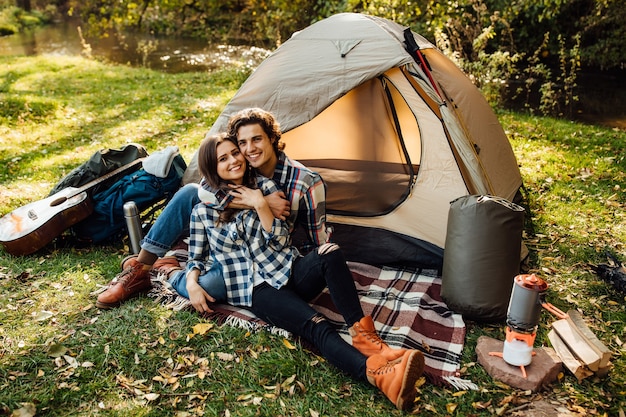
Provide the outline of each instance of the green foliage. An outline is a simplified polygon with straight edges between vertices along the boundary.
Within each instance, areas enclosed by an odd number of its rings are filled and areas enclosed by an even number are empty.
[[[371,15],[383,17],[394,21],[402,25],[411,26],[419,22],[423,15],[425,7],[424,1],[398,0],[375,0],[365,1],[367,0],[357,1],[348,1],[346,11],[363,13]]]
[[[516,89],[517,98],[521,97],[525,108],[548,115],[572,117],[575,111],[577,79],[581,64],[580,37],[576,36],[570,40],[559,34],[552,36],[550,30],[544,31],[540,42],[535,44],[538,38],[538,32],[527,32],[528,27],[542,28],[546,22],[552,23],[560,11],[564,1],[538,3],[530,2],[500,4],[496,1],[474,0],[462,0],[453,2],[431,2],[427,11],[430,29],[438,47],[456,62],[472,79],[494,106],[504,106],[509,104],[510,91]],[[525,23],[531,20],[538,23],[529,26]],[[535,52],[529,54],[528,49]]]
[[[602,0],[593,2],[593,10],[583,15],[577,24],[581,32],[581,57],[586,65],[599,67],[603,69],[615,68],[624,65],[626,54],[626,45],[624,41],[626,37],[626,8],[621,0]]]
[[[52,16],[38,11],[27,12],[17,7],[13,6],[1,7],[0,5],[0,36],[4,36],[14,34],[24,30],[45,24],[49,22]]]
[[[572,50],[565,50],[565,43],[559,34],[558,39],[561,48],[559,55],[559,64],[557,73],[553,76],[553,70],[542,61],[541,55],[550,36],[546,32],[543,43],[528,60],[528,64],[522,71],[524,75],[524,87],[518,91],[526,95],[525,105],[532,113],[534,109],[530,97],[533,93],[539,91],[539,105],[538,109],[541,114],[564,117],[562,116],[572,117],[574,110],[574,105],[578,100],[576,92],[578,72],[580,68],[580,55],[577,43]]]

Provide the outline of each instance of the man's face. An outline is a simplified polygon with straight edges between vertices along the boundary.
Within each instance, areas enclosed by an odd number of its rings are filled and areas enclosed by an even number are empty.
[[[277,163],[277,157],[272,145],[270,139],[260,125],[255,123],[242,126],[237,130],[237,142],[241,151],[252,167],[266,177],[271,178]]]

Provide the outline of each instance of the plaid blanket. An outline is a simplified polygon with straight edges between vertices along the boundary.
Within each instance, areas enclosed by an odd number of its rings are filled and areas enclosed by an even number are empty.
[[[379,334],[390,346],[417,349],[425,354],[425,375],[430,382],[440,385],[447,383],[459,389],[474,389],[472,382],[460,379],[458,375],[465,336],[465,325],[461,315],[451,311],[440,297],[441,277],[433,270],[407,270],[384,267],[382,269],[365,264],[349,262],[348,264],[353,275],[364,313],[372,316]],[[262,329],[285,336],[290,337],[285,331],[271,326],[259,319],[246,309],[221,304],[213,306],[214,312],[205,316],[219,322],[252,330]],[[341,336],[350,343],[351,339],[348,333],[348,329],[326,290],[312,302],[312,306],[327,317],[337,328]],[[170,308],[177,309],[190,308],[188,300],[178,296],[161,281],[161,277],[153,276],[153,290],[148,294]]]

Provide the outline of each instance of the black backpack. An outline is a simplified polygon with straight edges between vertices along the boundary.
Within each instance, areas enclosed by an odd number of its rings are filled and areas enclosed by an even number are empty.
[[[73,187],[78,188],[92,181],[102,177],[117,169],[129,164],[137,159],[147,157],[148,153],[142,145],[132,143],[117,149],[104,149],[96,152],[85,162],[73,170],[60,180],[49,193],[49,197],[68,187]],[[100,191],[106,189],[120,178],[125,175],[140,168],[140,164],[137,164],[132,167],[93,187],[90,191],[90,195],[95,195]]]

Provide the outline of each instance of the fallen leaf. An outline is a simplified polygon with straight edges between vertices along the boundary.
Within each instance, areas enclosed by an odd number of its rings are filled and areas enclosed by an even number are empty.
[[[253,394],[241,394],[243,395],[239,395],[236,399],[238,401],[246,401],[252,398]]]
[[[294,350],[296,349],[296,347],[290,343],[287,339],[283,339],[283,342],[285,346],[289,349]]]
[[[43,321],[48,319],[53,316],[55,314],[49,311],[41,311],[38,313],[33,317],[34,321]]]
[[[149,401],[153,401],[159,398],[160,394],[154,393],[147,393],[149,394],[145,394],[144,398]]]
[[[292,384],[295,380],[296,376],[296,374],[294,374],[286,379],[281,385],[281,387],[286,388]]]
[[[221,352],[217,352],[216,355],[218,358],[219,359],[223,361],[232,361],[236,358],[235,357],[233,354]]]
[[[198,334],[203,335],[213,328],[214,324],[212,323],[198,323],[192,327],[194,334]]]
[[[13,411],[11,415],[13,417],[31,417],[35,416],[36,412],[36,406],[32,403],[21,403],[21,408]]]
[[[63,357],[67,363],[71,368],[77,368],[80,366],[75,358],[68,355],[63,355]]]
[[[60,357],[64,355],[67,351],[67,349],[64,345],[55,343],[51,345],[50,345],[48,349],[48,355],[52,357]]]
[[[491,400],[490,400],[486,402],[474,402],[472,403],[472,407],[475,409],[479,409],[479,410],[483,409],[483,410],[488,408],[491,404]]]

